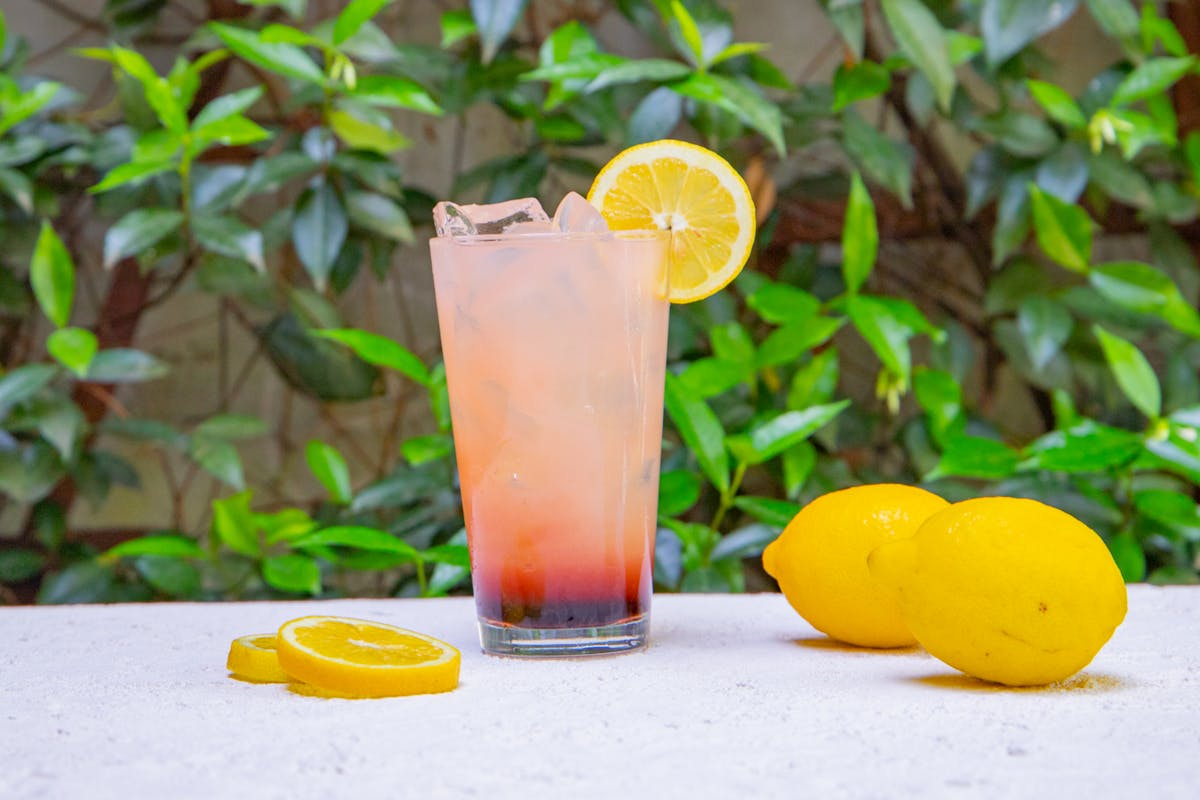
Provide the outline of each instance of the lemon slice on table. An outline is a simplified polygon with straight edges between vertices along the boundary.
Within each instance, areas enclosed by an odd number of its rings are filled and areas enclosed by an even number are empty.
[[[636,145],[621,152],[600,170],[586,198],[598,209],[612,230],[672,230],[669,300],[675,303],[691,302],[710,296],[734,279],[747,261],[755,236],[756,222],[754,204],[747,185],[735,169],[719,155],[700,146],[676,140],[662,140]]]
[[[248,681],[267,683],[286,683],[291,680],[281,667],[277,656],[275,635],[267,633],[243,636],[232,641],[227,661],[227,669],[237,677]]]
[[[329,616],[308,616],[283,623],[276,636],[280,664],[285,672],[296,680],[326,691],[354,697],[382,697],[444,692],[454,689],[458,685],[461,658],[458,650],[451,645],[427,635],[381,623],[358,619]]]

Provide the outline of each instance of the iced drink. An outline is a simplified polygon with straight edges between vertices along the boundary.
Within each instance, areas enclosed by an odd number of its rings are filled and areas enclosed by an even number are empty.
[[[668,233],[659,232],[609,233],[579,206],[581,219],[567,220],[562,208],[553,223],[538,208],[530,215],[491,211],[501,221],[457,229],[441,210],[439,237],[431,242],[436,297],[482,646],[488,652],[513,655],[567,655],[613,652],[636,647],[645,642],[652,582],[668,315],[667,284]]]

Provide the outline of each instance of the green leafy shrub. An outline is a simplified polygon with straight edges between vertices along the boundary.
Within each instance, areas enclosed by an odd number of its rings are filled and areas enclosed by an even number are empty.
[[[302,0],[254,0],[233,19],[204,19],[163,74],[138,50],[139,37],[155,31],[160,7],[107,3],[114,44],[78,53],[112,71],[117,101],[107,115],[89,112],[69,88],[25,75],[23,45],[8,29],[0,65],[0,345],[7,371],[0,380],[0,492],[24,522],[0,557],[0,580],[12,600],[36,590],[41,601],[441,593],[465,588],[466,558],[442,368],[345,314],[353,288],[383,281],[397,256],[426,236],[432,192],[406,183],[392,155],[409,146],[404,120],[450,117],[460,154],[469,114],[492,108],[512,146],[496,158],[455,166],[453,196],[492,200],[585,187],[609,153],[622,146],[670,135],[697,140],[728,155],[751,179],[763,216],[755,259],[729,291],[672,313],[655,583],[664,590],[732,590],[768,586],[754,559],[807,499],[864,480],[919,482],[953,500],[986,492],[1035,497],[1074,513],[1101,532],[1129,581],[1196,582],[1200,539],[1200,355],[1199,274],[1192,252],[1200,170],[1200,133],[1183,133],[1168,90],[1199,70],[1175,26],[1154,7],[1117,0],[1054,3],[822,2],[844,56],[831,81],[795,83],[772,62],[767,44],[735,41],[732,14],[712,0],[623,0],[543,14],[523,0],[477,0],[442,14],[438,45],[387,35],[388,2],[353,0],[331,20],[311,19]],[[302,456],[325,498],[310,505],[268,495],[270,481],[245,470],[241,442],[275,434],[273,423],[233,411],[224,392],[208,418],[188,421],[133,418],[113,395],[114,385],[155,379],[172,365],[133,346],[137,321],[179,290],[208,292],[253,336],[280,383],[325,414],[382,396],[423,404],[426,423],[363,482],[355,441],[306,441]],[[154,447],[179,494],[200,471],[225,488],[206,519],[105,544],[65,525],[76,494],[100,503],[113,485],[138,486],[137,470],[104,444],[121,438]],[[1074,14],[1089,15],[1120,56],[1075,96],[1061,85],[1039,40]],[[106,221],[101,263],[110,299],[135,296],[131,308],[102,301],[93,321],[80,321],[74,289],[88,241],[77,220],[85,210]],[[592,24],[602,15],[618,17],[639,46],[613,53]],[[1140,260],[1109,257],[1111,233],[1133,237]],[[838,220],[821,231],[801,226],[816,208]],[[828,175],[793,169],[834,152]],[[948,141],[971,141],[965,171]],[[921,264],[905,265],[905,248],[921,246]],[[806,175],[788,184],[768,176]]]

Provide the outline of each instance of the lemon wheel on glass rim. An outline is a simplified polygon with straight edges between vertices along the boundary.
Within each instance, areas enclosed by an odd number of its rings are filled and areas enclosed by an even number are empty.
[[[743,179],[725,159],[704,147],[676,140],[660,140],[629,147],[606,164],[596,177],[586,199],[599,210],[612,230],[636,230],[659,229],[672,231],[669,299],[676,304],[697,301],[716,293],[738,275],[750,255],[755,236],[756,221],[753,199]]]

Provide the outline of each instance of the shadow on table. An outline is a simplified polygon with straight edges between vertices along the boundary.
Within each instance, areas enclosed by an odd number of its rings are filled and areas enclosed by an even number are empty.
[[[859,646],[846,643],[824,636],[794,638],[790,640],[793,644],[801,647],[828,652],[840,652],[850,654],[888,655],[909,655],[923,652],[920,647],[915,645],[911,646],[894,648],[872,648]]]
[[[1062,681],[1047,686],[1015,687],[1002,685],[959,673],[940,673],[906,678],[905,682],[933,688],[959,691],[990,692],[1051,693],[1071,692],[1100,693],[1123,690],[1132,688],[1133,683],[1127,679],[1108,674],[1084,672]]]

